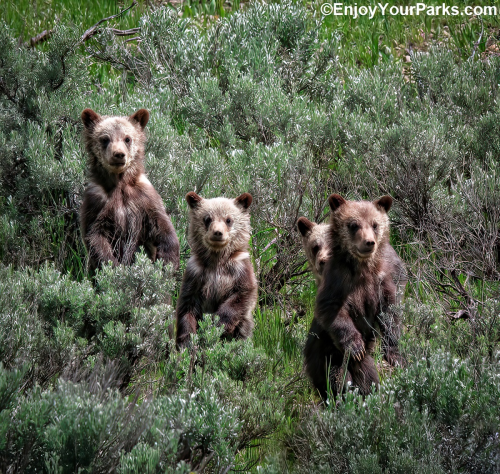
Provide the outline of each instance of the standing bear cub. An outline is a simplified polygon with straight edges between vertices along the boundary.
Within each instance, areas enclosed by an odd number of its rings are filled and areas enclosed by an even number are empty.
[[[398,363],[399,357],[397,347],[400,329],[398,320],[394,317],[389,324],[381,317],[396,300],[396,287],[393,277],[395,270],[393,259],[387,258],[389,242],[389,220],[387,214],[392,204],[392,197],[385,196],[373,202],[363,201],[347,201],[339,195],[333,194],[328,198],[331,211],[330,231],[331,253],[324,270],[316,301],[314,318],[305,347],[305,369],[321,396],[326,399],[328,384],[334,395],[342,391],[344,382],[351,382],[364,395],[370,393],[372,384],[379,385],[379,380],[372,354],[378,332],[382,334],[384,356],[391,365]]]
[[[234,199],[221,198],[205,199],[192,192],[185,196],[190,208],[188,238],[192,254],[187,264],[177,305],[177,334],[176,341],[179,348],[185,347],[189,342],[189,335],[197,332],[198,322],[205,313],[213,313],[218,315],[220,324],[224,325],[225,330],[223,336],[230,338],[247,338],[252,334],[254,324],[252,315],[257,299],[257,284],[248,250],[250,234],[250,218],[248,209],[252,201],[252,195],[245,193]]]
[[[86,187],[80,213],[80,221],[83,239],[89,254],[89,266],[92,273],[109,260],[115,264],[131,264],[139,247],[143,245],[150,258],[154,261],[159,259],[166,263],[171,263],[176,270],[179,265],[179,243],[171,222],[166,212],[161,198],[144,174],[145,136],[144,129],[149,119],[149,112],[143,108],[129,117],[109,116],[101,116],[89,108],[82,111],[82,119],[84,126],[84,137],[88,154],[89,181]]]

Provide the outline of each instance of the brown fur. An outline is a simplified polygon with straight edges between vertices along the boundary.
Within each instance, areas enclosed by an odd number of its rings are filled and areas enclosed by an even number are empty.
[[[219,322],[225,326],[224,337],[247,338],[252,334],[254,324],[252,315],[257,299],[257,283],[248,251],[248,244],[250,236],[250,219],[248,208],[252,201],[251,195],[246,193],[233,200],[224,198],[204,199],[191,191],[186,197],[190,210],[190,220],[188,238],[192,253],[184,274],[181,290],[177,305],[177,344],[180,349],[189,343],[189,335],[197,332],[198,322],[204,313],[213,313],[219,315]]]
[[[361,394],[369,394],[372,384],[379,385],[379,380],[372,355],[378,331],[382,334],[384,355],[390,364],[398,363],[397,341],[399,337],[399,321],[394,318],[389,326],[380,316],[387,312],[390,305],[396,303],[396,286],[392,278],[396,272],[389,243],[389,222],[387,214],[393,200],[387,195],[374,202],[362,201],[347,201],[334,193],[328,200],[332,211],[330,223],[331,256],[327,262],[317,296],[314,318],[305,347],[305,369],[312,381],[323,397],[327,396],[328,382],[334,395],[343,389],[343,383],[349,381],[360,389]]]
[[[129,264],[133,262],[135,252],[143,245],[152,260],[160,259],[165,263],[172,263],[175,270],[179,265],[179,243],[171,222],[166,212],[161,198],[144,174],[144,149],[146,138],[144,129],[149,119],[149,112],[143,108],[129,117],[113,117],[101,116],[89,108],[82,111],[82,120],[84,124],[84,137],[88,154],[89,177],[80,211],[80,221],[83,239],[89,253],[89,265],[92,272],[108,261],[118,264]]]
[[[303,246],[310,267],[315,277],[318,288],[322,280],[322,277],[326,262],[329,258],[331,254],[331,247],[330,224],[317,224],[304,217],[300,217],[297,223],[297,227],[301,234]],[[392,267],[391,273],[397,288],[396,304],[401,304],[407,282],[408,281],[404,263],[390,244],[387,244],[384,248],[383,258],[387,260],[388,267]]]

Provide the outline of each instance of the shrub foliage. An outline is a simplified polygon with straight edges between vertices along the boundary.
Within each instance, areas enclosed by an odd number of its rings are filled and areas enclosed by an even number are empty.
[[[497,472],[500,468],[499,421],[499,334],[500,181],[496,171],[500,156],[500,58],[461,60],[445,48],[411,54],[411,68],[401,70],[401,62],[389,57],[374,68],[359,70],[339,60],[340,37],[326,29],[320,17],[296,3],[254,4],[201,28],[196,20],[179,17],[173,8],[149,8],[139,22],[141,45],[124,41],[105,28],[85,43],[78,29],[60,24],[44,47],[21,46],[5,24],[0,32],[0,472],[225,472],[258,468],[259,472]],[[79,115],[88,106],[102,114],[128,114],[143,106],[151,111],[146,156],[147,175],[163,199],[182,243],[182,267],[188,258],[186,193],[193,190],[207,197],[252,194],[252,254],[260,286],[254,339],[222,343],[211,314],[206,316],[190,350],[178,353],[173,344],[175,302],[180,276],[149,261],[142,251],[132,267],[105,267],[89,280],[77,215],[85,183],[85,157]],[[319,222],[327,218],[327,196],[334,191],[353,199],[372,199],[387,192],[394,197],[391,241],[408,265],[411,280],[405,304],[397,308],[406,326],[401,345],[409,366],[392,373],[377,359],[383,382],[381,389],[364,400],[352,392],[322,408],[301,371],[301,352],[312,313],[315,289],[295,226],[301,214]],[[88,72],[103,62],[120,72],[105,79]]]

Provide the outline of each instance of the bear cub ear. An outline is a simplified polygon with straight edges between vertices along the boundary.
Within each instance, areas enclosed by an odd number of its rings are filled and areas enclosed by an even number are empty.
[[[82,121],[84,125],[87,129],[91,129],[101,120],[101,116],[89,108],[87,108],[82,112],[81,117]]]
[[[247,209],[249,208],[251,204],[253,199],[250,193],[243,193],[235,199],[235,204],[243,208],[243,209]]]
[[[135,122],[139,123],[140,127],[143,129],[145,128],[149,120],[150,116],[148,110],[144,109],[140,109],[129,117],[130,122]]]
[[[386,195],[375,201],[374,200],[374,204],[378,207],[380,207],[387,213],[390,209],[392,205],[393,201],[392,197],[388,195]]]
[[[194,192],[188,192],[186,196],[186,200],[189,206],[193,209],[197,207],[201,202],[203,199],[202,197],[198,195]]]
[[[313,228],[316,224],[310,221],[305,217],[300,217],[297,222],[297,225],[298,229],[302,236],[306,236],[311,232]]]
[[[343,197],[338,194],[331,194],[328,199],[328,202],[332,211],[334,211],[347,202]]]

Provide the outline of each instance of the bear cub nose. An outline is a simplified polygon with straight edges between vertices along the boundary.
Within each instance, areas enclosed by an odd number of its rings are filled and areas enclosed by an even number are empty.
[[[113,153],[112,158],[110,161],[110,164],[114,166],[120,166],[125,164],[125,153],[117,151]]]

